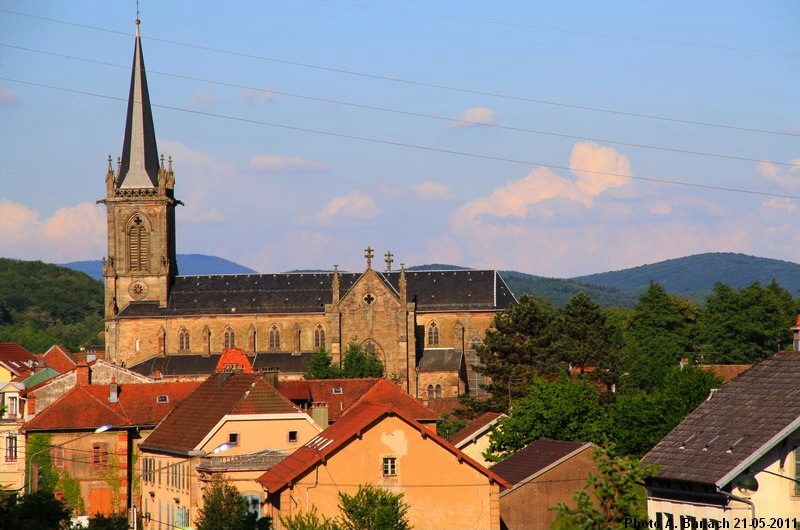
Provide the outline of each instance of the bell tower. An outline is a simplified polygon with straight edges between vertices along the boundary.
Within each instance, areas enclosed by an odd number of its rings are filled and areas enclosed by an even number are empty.
[[[119,359],[118,315],[131,303],[149,302],[166,308],[172,282],[177,273],[175,241],[175,206],[181,203],[174,198],[174,179],[171,156],[166,167],[163,155],[159,159],[144,64],[139,27],[140,22],[137,18],[135,45],[122,155],[117,161],[116,173],[109,155],[106,179],[106,198],[97,202],[106,204],[108,255],[103,261],[103,272],[105,283],[106,355],[109,360]]]

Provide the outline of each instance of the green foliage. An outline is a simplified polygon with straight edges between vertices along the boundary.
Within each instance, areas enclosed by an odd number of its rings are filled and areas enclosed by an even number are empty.
[[[699,320],[698,342],[702,351],[707,352],[705,362],[733,364],[740,363],[757,363],[776,351],[779,345],[791,344],[791,332],[789,328],[794,324],[795,312],[795,303],[789,292],[781,288],[774,280],[764,288],[758,281],[738,291],[721,283],[717,283]]]
[[[115,511],[119,509],[120,505],[121,490],[123,481],[120,470],[120,461],[119,457],[115,455],[108,456],[108,462],[106,468],[99,472],[99,476],[104,482],[110,486],[112,496],[111,501],[112,507]]]
[[[524,295],[513,305],[494,317],[494,329],[487,330],[483,344],[476,349],[480,364],[475,366],[475,370],[490,378],[490,382],[483,386],[490,396],[485,405],[492,410],[504,411],[508,408],[509,400],[523,395],[532,377],[555,372],[555,367],[552,350],[552,338],[550,326],[554,316],[553,310],[546,300]]]
[[[404,502],[402,493],[391,493],[385,489],[368,485],[361,485],[355,495],[351,496],[345,493],[339,493],[340,502],[339,506],[342,516],[341,526],[343,530],[411,530],[407,518],[408,505]]]
[[[467,425],[467,421],[454,415],[444,412],[441,417],[441,421],[437,425],[437,434],[448,441],[453,435]]]
[[[360,346],[353,340],[348,345],[343,354],[343,369],[340,377],[349,378],[383,377],[384,373],[384,366],[382,362],[375,352]]]
[[[539,438],[546,438],[571,441],[600,441],[607,427],[607,411],[601,402],[599,387],[582,380],[563,379],[556,381],[547,381],[536,377],[531,383],[525,396],[512,402],[511,416],[500,418],[498,428],[491,433],[489,448],[484,456],[493,461],[499,461]]]
[[[660,386],[669,368],[678,364],[681,358],[686,357],[691,349],[692,341],[699,310],[694,304],[669,294],[658,283],[651,283],[647,291],[640,297],[625,331],[625,342],[623,356],[623,366],[628,374],[620,380],[624,387],[650,389]]]
[[[573,499],[577,505],[572,509],[565,502],[560,502],[552,508],[558,512],[558,518],[551,528],[555,530],[620,530],[625,528],[625,518],[636,518],[641,521],[647,520],[645,489],[640,485],[644,479],[656,472],[652,466],[643,466],[635,459],[630,457],[614,456],[607,447],[596,447],[593,454],[593,459],[599,470],[599,474],[590,474],[584,487],[576,493]]]
[[[18,343],[30,351],[43,352],[55,343],[61,343],[76,352],[81,346],[97,342],[98,333],[103,330],[103,283],[67,268],[35,261],[27,262],[0,258],[0,341],[10,341]]]
[[[594,300],[604,307],[622,307],[629,308],[633,307],[636,301],[636,292],[625,292],[615,287],[607,286],[596,283],[590,283],[569,279],[547,278],[514,271],[500,271],[501,276],[515,296],[519,297],[526,294],[551,300],[558,307],[563,307],[572,297],[581,292],[585,292]]]
[[[36,477],[32,476],[35,471],[32,466],[34,463],[38,468],[39,490],[52,494],[59,480],[58,473],[52,465],[50,452],[51,442],[51,435],[42,433],[31,433],[27,435],[26,448],[26,477],[30,477],[32,483],[36,482]]]
[[[85,503],[82,494],[79,480],[73,477],[68,471],[64,471],[57,484],[56,489],[62,491],[64,502],[71,507],[73,512],[79,514],[83,514],[86,512]]]
[[[235,487],[224,481],[217,478],[208,485],[203,495],[203,506],[198,510],[197,530],[248,530],[248,508],[246,500]]]
[[[282,526],[287,530],[341,530],[341,528],[336,520],[325,517],[320,517],[317,513],[314,507],[312,510],[305,513],[301,512],[291,516],[285,517],[281,517]]]
[[[129,527],[127,517],[123,514],[114,514],[107,516],[101,514],[97,514],[89,520],[88,530],[128,530]]]
[[[332,356],[323,348],[316,352],[312,355],[307,366],[307,370],[305,375],[305,379],[329,379],[338,377],[339,372],[338,367],[332,366]]]
[[[51,493],[42,491],[28,494],[21,498],[12,492],[0,492],[0,530],[34,529],[39,530],[67,530],[70,526],[70,508],[64,503],[56,499]]]

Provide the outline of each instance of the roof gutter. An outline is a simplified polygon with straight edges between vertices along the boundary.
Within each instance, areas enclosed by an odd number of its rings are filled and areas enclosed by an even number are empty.
[[[751,509],[751,520],[754,521],[756,520],[756,516],[755,505],[751,500],[728,493],[724,491],[717,487],[717,493],[721,494],[730,499],[735,500],[739,502],[745,503],[749,505]]]

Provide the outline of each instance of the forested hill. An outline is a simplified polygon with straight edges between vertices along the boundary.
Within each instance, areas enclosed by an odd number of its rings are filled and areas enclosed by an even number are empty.
[[[800,264],[773,259],[756,257],[734,253],[705,253],[617,271],[595,274],[573,278],[573,281],[605,286],[618,289],[624,292],[640,292],[645,291],[651,281],[660,283],[668,292],[679,295],[687,295],[710,291],[717,281],[737,289],[752,284],[755,280],[765,285],[774,280],[796,297],[800,291]]]
[[[81,346],[99,343],[98,333],[103,330],[103,284],[83,273],[60,266],[34,261],[22,261],[0,258],[0,342],[17,342],[33,353],[42,353],[55,343],[61,343],[74,352]]]

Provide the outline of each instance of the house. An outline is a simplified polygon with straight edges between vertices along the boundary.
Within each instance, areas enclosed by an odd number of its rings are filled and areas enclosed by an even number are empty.
[[[228,480],[238,488],[254,511],[259,512],[265,495],[255,480],[280,459],[318,434],[321,430],[310,417],[277,391],[265,378],[265,374],[254,372],[249,364],[241,364],[233,370],[221,371],[210,376],[159,425],[141,445],[140,472],[142,480],[142,497],[140,509],[145,521],[142,527],[148,530],[192,526],[202,505],[202,489],[208,481],[217,476]],[[218,365],[221,369],[242,362],[246,357],[242,351],[226,350]]]
[[[519,450],[515,454],[489,468],[510,483],[512,487],[500,493],[500,504],[502,527],[508,530],[548,530],[558,515],[550,507],[561,501],[571,505],[574,494],[584,486],[590,473],[598,474],[598,470],[592,459],[593,444],[586,442],[575,442],[540,439]]]
[[[800,352],[779,352],[746,371],[711,395],[664,438],[643,459],[643,463],[659,465],[658,473],[647,481],[648,517],[664,527],[716,522],[733,528],[736,523],[756,517],[767,517],[790,522],[796,519],[800,509],[800,393],[797,382],[800,377]]]
[[[25,416],[25,401],[22,396],[25,386],[19,382],[9,381],[0,384],[0,442],[2,453],[2,460],[0,460],[0,485],[11,490],[21,490],[24,485],[25,448],[24,437],[20,432]]]
[[[450,442],[466,454],[486,467],[490,467],[493,463],[485,458],[484,455],[488,449],[490,444],[490,435],[497,426],[500,419],[507,416],[505,414],[494,412],[487,412],[473,420],[450,438]]]
[[[336,379],[302,380],[278,383],[278,390],[298,406],[311,414],[322,428],[334,423],[356,405],[362,403],[377,403],[390,404],[405,411],[417,421],[435,431],[440,418],[438,414],[400,389],[394,384],[384,378],[355,378],[351,379]]]
[[[6,382],[30,370],[32,366],[36,365],[37,360],[36,356],[32,354],[17,344],[12,342],[0,342],[0,382]]]
[[[429,400],[453,397],[457,397],[466,393],[468,377],[463,351],[457,351],[453,348],[425,348],[418,363],[418,387],[417,396],[425,397]]]
[[[74,515],[85,515],[123,513],[132,507],[138,484],[134,476],[133,462],[138,452],[136,447],[170,412],[199,385],[193,382],[154,383],[118,383],[113,380],[106,384],[89,384],[89,365],[77,365],[77,383],[23,425],[33,463],[27,471],[29,491],[36,491],[46,486],[61,494],[72,507]],[[40,459],[33,458],[38,454],[48,455]],[[42,481],[56,481],[43,485]]]
[[[283,528],[280,518],[316,510],[320,515],[331,517],[338,515],[339,492],[354,494],[360,485],[370,484],[403,494],[403,500],[409,505],[408,518],[412,527],[421,529],[500,530],[499,494],[501,489],[511,485],[501,477],[485,468],[404,412],[392,406],[375,403],[362,403],[352,408],[332,425],[262,475],[258,481],[268,494],[264,514],[272,517],[276,528]]]

